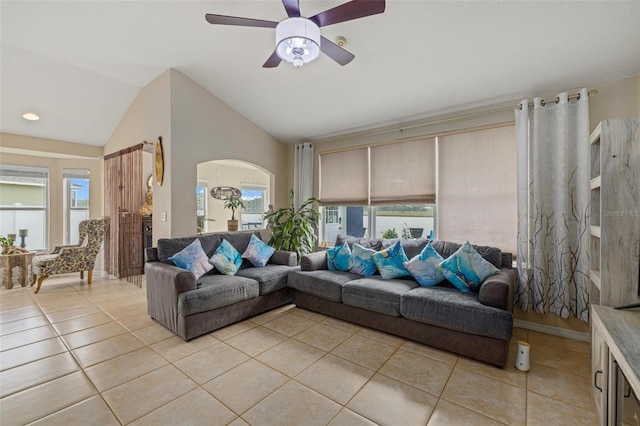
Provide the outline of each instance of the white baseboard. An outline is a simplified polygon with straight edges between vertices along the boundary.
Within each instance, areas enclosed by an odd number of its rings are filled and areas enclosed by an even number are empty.
[[[530,330],[548,334],[580,341],[590,342],[590,334],[586,332],[579,332],[562,328],[516,319],[514,319],[514,327],[517,327]]]

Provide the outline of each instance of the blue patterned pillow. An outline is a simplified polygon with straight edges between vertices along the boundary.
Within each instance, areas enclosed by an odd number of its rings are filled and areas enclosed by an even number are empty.
[[[439,264],[437,268],[456,288],[463,292],[467,292],[473,290],[477,290],[481,284],[486,278],[499,272],[499,269],[483,258],[472,246],[468,241],[464,245],[448,258]]]
[[[409,261],[399,241],[392,246],[379,252],[374,253],[372,257],[383,279],[390,279],[402,277],[411,275],[404,266],[403,263]]]
[[[252,235],[249,243],[245,251],[241,257],[248,260],[256,267],[264,267],[268,262],[271,257],[274,253],[275,249],[269,246],[257,237],[256,235]]]
[[[373,275],[377,271],[376,265],[372,257],[376,251],[362,246],[354,242],[352,249],[352,265],[350,272],[366,277]]]
[[[192,243],[179,252],[168,258],[168,260],[173,262],[178,267],[188,270],[193,273],[196,279],[198,279],[207,272],[214,268],[208,261],[207,256],[203,249],[199,239],[195,239]]]
[[[348,244],[345,242],[338,246],[327,249],[327,261],[329,270],[336,271],[349,271],[351,267],[351,251]]]
[[[240,254],[228,241],[223,239],[221,244],[218,247],[215,252],[209,260],[209,262],[213,264],[217,270],[226,275],[235,275],[242,263],[242,258]]]
[[[437,252],[429,242],[419,254],[403,264],[420,285],[425,286],[433,286],[445,280],[445,278],[441,272],[436,268],[444,260]]]

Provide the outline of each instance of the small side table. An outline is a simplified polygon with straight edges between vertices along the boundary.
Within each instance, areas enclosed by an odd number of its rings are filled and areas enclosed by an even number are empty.
[[[0,255],[0,280],[6,289],[12,289],[14,285],[20,285],[23,287],[33,284],[31,270],[31,263],[35,254],[33,251],[28,253],[5,255]]]

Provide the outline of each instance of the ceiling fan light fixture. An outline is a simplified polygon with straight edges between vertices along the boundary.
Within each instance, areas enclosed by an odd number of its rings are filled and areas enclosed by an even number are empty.
[[[311,62],[317,58],[320,52],[320,43],[321,37],[319,27],[314,23],[308,19],[295,17],[286,19],[280,22],[276,28],[276,51],[278,56],[283,60],[293,64],[296,68],[300,68],[303,64]]]

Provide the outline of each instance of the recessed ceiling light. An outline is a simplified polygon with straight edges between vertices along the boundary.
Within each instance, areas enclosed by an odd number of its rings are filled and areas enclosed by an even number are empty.
[[[22,116],[23,118],[30,121],[37,121],[41,118],[36,113],[30,112],[26,112],[22,114]]]

